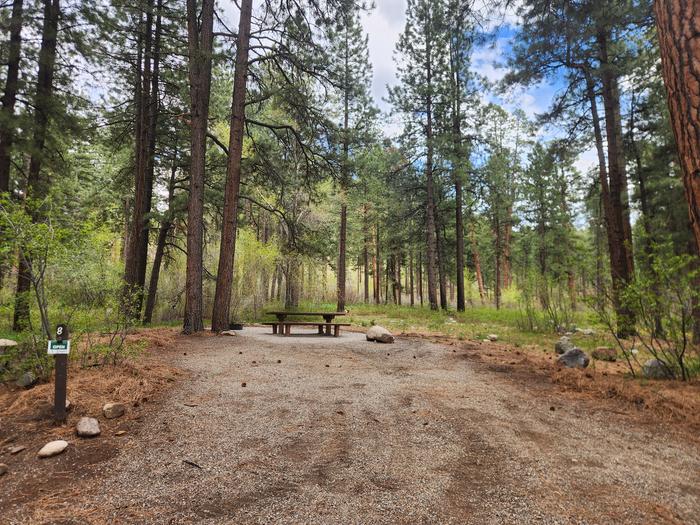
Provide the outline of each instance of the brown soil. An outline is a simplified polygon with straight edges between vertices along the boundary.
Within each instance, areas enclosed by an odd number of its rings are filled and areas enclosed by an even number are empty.
[[[0,478],[0,516],[4,515],[3,510],[30,506],[39,509],[55,500],[57,487],[64,489],[66,497],[73,491],[80,490],[80,485],[94,474],[94,468],[119,453],[121,438],[114,434],[120,431],[129,431],[138,426],[148,403],[157,401],[185,372],[165,363],[166,347],[170,346],[177,336],[177,331],[168,329],[140,330],[127,339],[145,341],[148,348],[143,354],[114,366],[80,368],[73,360],[70,365],[67,397],[71,404],[65,425],[55,425],[53,421],[54,383],[44,383],[27,390],[19,389],[10,383],[0,386],[0,463],[8,464],[9,472]],[[80,440],[80,447],[71,446],[79,440],[75,434],[75,425],[82,416],[98,417],[100,421],[101,435],[97,439]],[[47,441],[65,438],[71,445],[66,452],[55,458],[41,460],[35,454]],[[128,408],[126,415],[118,419],[108,420],[102,417],[102,408],[106,402],[123,402]],[[20,446],[27,447],[17,454],[10,454],[9,448]]]
[[[674,427],[700,439],[700,382],[696,379],[690,382],[677,381],[647,380],[631,377],[627,366],[622,361],[610,362],[592,360],[590,367],[584,371],[564,368],[556,365],[556,355],[550,352],[543,352],[539,346],[516,348],[507,344],[479,342],[464,342],[438,335],[412,334],[402,334],[411,337],[417,337],[461,349],[465,358],[478,360],[489,365],[490,370],[507,374],[510,379],[518,381],[523,387],[531,389],[543,384],[556,385],[562,394],[578,400],[591,399],[611,406],[617,402],[617,409],[638,414],[644,421],[672,423]]]
[[[700,523],[700,441],[698,437],[699,385],[629,380],[617,363],[597,363],[594,371],[559,370],[545,354],[494,343],[463,342],[438,338],[402,337],[393,346],[368,343],[355,333],[336,339],[312,337],[272,338],[259,329],[247,329],[245,337],[179,337],[174,330],[155,332],[162,346],[152,345],[145,357],[121,367],[72,371],[69,397],[74,405],[68,425],[53,428],[48,415],[51,384],[20,392],[6,388],[0,392],[0,462],[7,463],[11,471],[0,479],[0,518],[9,523],[560,523]],[[99,416],[103,435],[93,440],[79,440],[72,429],[80,415]],[[39,461],[35,453],[47,440],[61,437],[72,443],[63,455]],[[126,417],[109,421],[101,417],[100,408],[107,401],[129,402]],[[9,443],[28,446],[14,457],[3,450]]]

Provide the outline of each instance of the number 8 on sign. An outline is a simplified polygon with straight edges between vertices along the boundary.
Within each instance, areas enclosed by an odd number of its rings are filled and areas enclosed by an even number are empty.
[[[68,328],[65,324],[59,324],[56,328],[56,340],[61,341],[69,339]]]

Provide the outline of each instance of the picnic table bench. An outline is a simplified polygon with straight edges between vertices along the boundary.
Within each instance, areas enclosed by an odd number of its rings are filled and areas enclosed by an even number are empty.
[[[263,324],[272,326],[273,334],[278,334],[286,336],[291,335],[291,326],[318,326],[318,335],[323,335],[330,336],[332,331],[332,335],[337,338],[340,334],[340,326],[350,326],[350,323],[342,323],[334,322],[335,317],[346,315],[346,312],[311,312],[289,311],[273,311],[265,313],[276,316],[277,320],[273,322],[267,322]],[[292,316],[305,316],[309,317],[316,316],[323,317],[323,321],[293,321],[287,318]]]

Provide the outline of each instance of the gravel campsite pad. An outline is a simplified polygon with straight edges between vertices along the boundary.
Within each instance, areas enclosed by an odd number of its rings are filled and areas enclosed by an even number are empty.
[[[415,339],[398,338],[395,344],[384,345],[365,341],[362,334],[344,332],[338,339],[313,336],[285,337],[267,335],[270,329],[247,328],[237,337],[180,338],[176,365],[191,372],[124,442],[118,454],[99,465],[99,474],[69,500],[56,502],[54,510],[61,523],[286,523],[293,524],[454,523],[700,523],[700,450],[661,425],[645,425],[620,412],[596,409],[586,403],[558,397],[556,389],[533,391],[449,347]],[[0,522],[37,522],[16,508]]]

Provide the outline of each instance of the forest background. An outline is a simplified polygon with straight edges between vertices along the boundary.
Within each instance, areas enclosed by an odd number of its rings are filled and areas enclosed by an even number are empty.
[[[365,325],[378,321],[404,331],[435,331],[463,338],[482,338],[492,332],[516,344],[549,344],[558,334],[590,326],[597,333],[585,345],[617,344],[633,374],[644,355],[661,359],[675,376],[687,380],[700,372],[697,242],[697,205],[688,176],[693,157],[679,136],[670,63],[674,49],[656,35],[679,2],[584,0],[574,2],[530,0],[487,5],[471,0],[412,0],[371,5],[357,0],[244,0],[240,2],[136,0],[12,0],[1,4],[0,217],[0,334],[23,343],[0,364],[3,374],[31,368],[49,370],[43,345],[55,322],[67,322],[76,334],[111,334],[97,347],[109,357],[136,324],[178,324],[185,333],[226,329],[231,321],[259,321],[270,307],[350,310],[351,321]],[[394,45],[374,36],[398,13],[404,13]],[[395,69],[386,79],[389,56]]]

